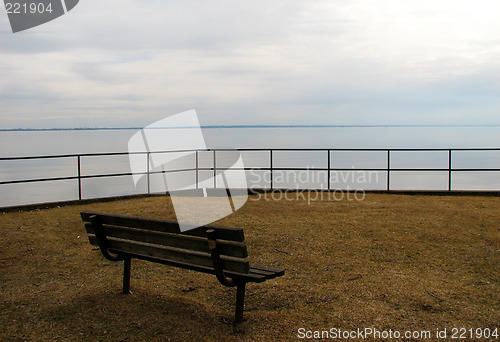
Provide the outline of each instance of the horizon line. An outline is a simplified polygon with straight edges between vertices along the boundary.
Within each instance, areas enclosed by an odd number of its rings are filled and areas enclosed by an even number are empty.
[[[427,128],[437,127],[448,128],[486,127],[500,127],[500,124],[414,124],[377,124],[371,125],[367,124],[357,125],[303,125],[297,124],[299,125],[201,125],[199,128],[212,129],[253,128]],[[198,128],[195,126],[177,126],[175,127],[83,127],[61,128],[8,128],[4,129],[0,128],[0,132],[15,131],[60,131],[107,130],[130,130],[153,129],[187,129]]]

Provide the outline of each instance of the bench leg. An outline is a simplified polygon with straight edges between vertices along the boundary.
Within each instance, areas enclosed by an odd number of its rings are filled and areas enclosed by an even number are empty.
[[[243,321],[244,298],[245,294],[245,288],[246,282],[242,282],[237,284],[237,292],[236,303],[235,318],[234,323],[238,323],[242,321]]]
[[[123,294],[130,294],[130,284],[131,264],[131,258],[125,258],[124,261],[124,265],[123,284]]]

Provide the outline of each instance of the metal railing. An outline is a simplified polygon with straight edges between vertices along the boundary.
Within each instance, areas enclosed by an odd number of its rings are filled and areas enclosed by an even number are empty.
[[[327,173],[327,187],[323,190],[334,190],[331,180],[331,173],[344,171],[355,172],[371,171],[376,172],[384,172],[387,176],[385,188],[380,190],[391,191],[391,177],[394,172],[448,172],[448,183],[446,191],[454,191],[452,184],[453,175],[462,172],[500,172],[500,168],[453,168],[453,157],[455,153],[463,151],[472,152],[500,152],[500,148],[482,148],[442,149],[308,149],[280,149],[215,149],[136,152],[73,154],[20,157],[0,157],[0,168],[3,161],[40,160],[54,160],[73,159],[76,166],[76,174],[70,176],[58,177],[34,178],[15,180],[0,181],[0,186],[5,185],[70,180],[77,180],[78,186],[78,201],[83,199],[82,181],[88,179],[110,177],[118,177],[139,175],[147,177],[147,193],[151,194],[151,175],[172,172],[178,172],[195,171],[195,183],[197,188],[199,184],[199,172],[204,171],[212,171],[214,176],[214,187],[216,187],[217,172],[227,169],[219,166],[218,157],[222,152],[238,151],[239,153],[258,152],[268,154],[268,166],[262,167],[254,167],[247,165],[243,168],[230,168],[230,170],[240,170],[267,171],[271,174],[268,189],[276,189],[274,177],[277,172],[284,171],[322,171]],[[147,162],[144,172],[121,172],[97,174],[82,174],[82,160],[86,157],[101,157],[127,155],[132,154],[145,155]],[[430,168],[405,168],[393,167],[392,157],[395,152],[442,152],[447,154],[446,167]],[[341,167],[332,167],[336,164],[331,155],[336,152],[377,152],[386,154],[384,167],[351,168]],[[283,167],[277,166],[276,156],[283,152],[295,152],[299,153],[324,152],[326,167]],[[161,153],[188,153],[193,153],[195,157],[194,167],[169,170],[153,170],[151,166],[151,159],[153,155]],[[212,153],[213,162],[210,167],[200,167],[200,153]],[[494,191],[499,191],[500,189],[488,189]]]

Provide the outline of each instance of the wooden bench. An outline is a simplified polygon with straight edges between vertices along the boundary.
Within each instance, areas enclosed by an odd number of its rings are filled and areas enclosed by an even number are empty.
[[[82,212],[81,216],[85,225],[91,245],[98,246],[104,257],[112,261],[124,261],[123,288],[123,293],[130,293],[131,258],[135,258],[215,275],[221,284],[228,287],[237,286],[236,297],[235,324],[243,319],[245,284],[249,282],[261,282],[283,275],[283,270],[269,267],[257,266],[251,266],[246,258],[248,254],[242,229],[210,226],[205,226],[181,232],[177,222],[89,212]]]

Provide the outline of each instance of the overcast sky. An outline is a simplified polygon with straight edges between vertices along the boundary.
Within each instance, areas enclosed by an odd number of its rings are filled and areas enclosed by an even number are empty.
[[[292,0],[214,1],[120,0],[82,0],[67,14],[39,27],[12,34],[4,6],[0,11],[0,128],[103,127],[145,126],[164,117],[195,108],[203,125],[283,124],[500,124],[500,1],[494,0]]]

